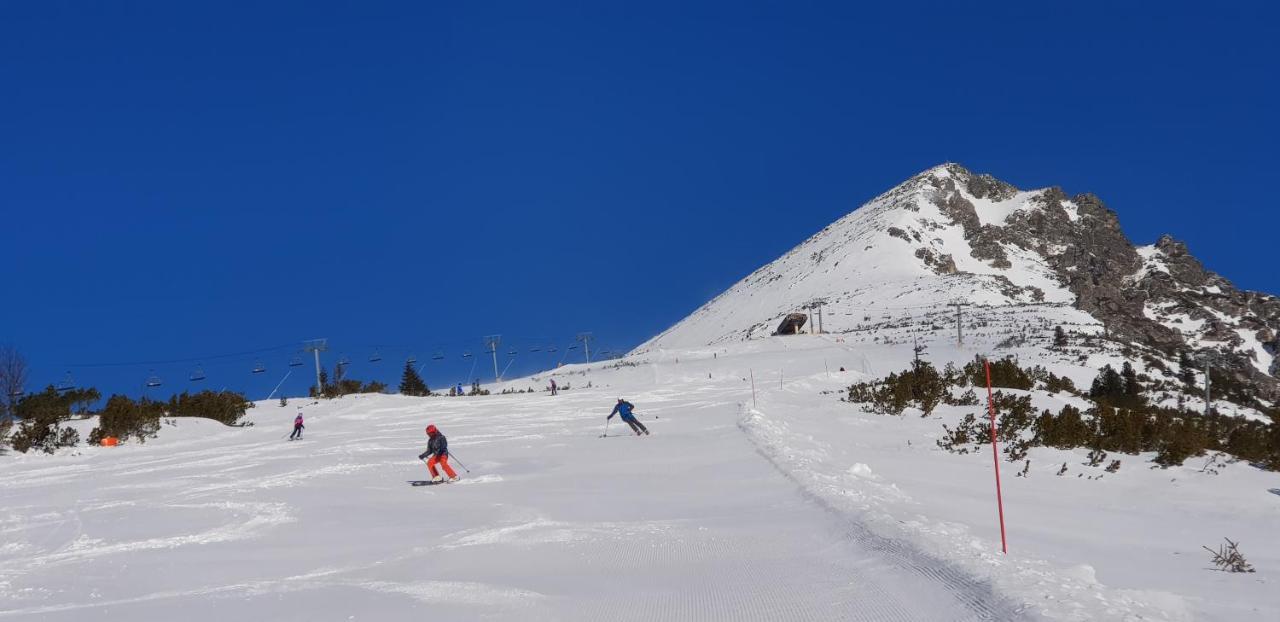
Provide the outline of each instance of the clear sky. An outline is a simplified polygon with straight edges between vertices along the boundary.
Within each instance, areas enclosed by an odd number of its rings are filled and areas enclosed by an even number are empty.
[[[577,331],[593,330],[601,349],[626,350],[662,330],[741,277],[877,194],[930,166],[952,160],[1027,188],[1061,184],[1068,193],[1092,191],[1118,211],[1127,234],[1141,244],[1171,232],[1213,269],[1247,288],[1280,293],[1276,265],[1280,15],[1272,3],[1009,2],[953,3],[662,2],[117,2],[1,0],[0,22],[0,341],[17,345],[33,363],[32,388],[60,381],[69,370],[78,384],[136,393],[154,368],[165,393],[195,386],[186,377],[201,362],[210,388],[235,387],[261,399],[283,374],[299,340],[322,336],[353,361],[351,375],[394,382],[411,348],[433,387],[465,378],[484,334],[500,333],[520,352],[512,371],[553,363]],[[268,348],[265,375],[248,373],[259,355],[219,356]],[[301,370],[285,384],[292,395],[306,390]],[[384,361],[367,362],[380,343]]]

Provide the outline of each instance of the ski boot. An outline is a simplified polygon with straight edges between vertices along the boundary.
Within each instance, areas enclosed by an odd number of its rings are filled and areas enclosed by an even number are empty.
[[[453,483],[459,481],[459,477],[455,475],[445,480],[449,483]]]
[[[444,480],[442,476],[440,475],[436,475],[432,477],[431,482],[434,483],[442,483]]]

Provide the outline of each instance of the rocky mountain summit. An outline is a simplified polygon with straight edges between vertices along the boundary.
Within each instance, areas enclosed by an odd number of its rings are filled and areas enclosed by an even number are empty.
[[[1183,244],[1166,235],[1150,246],[1136,246],[1123,234],[1117,214],[1091,193],[1069,196],[1058,187],[1025,191],[985,174],[975,174],[957,164],[945,164],[920,173],[830,225],[777,260],[757,270],[670,329],[639,347],[636,352],[672,347],[692,347],[768,336],[786,314],[821,305],[826,332],[846,332],[876,314],[927,314],[958,302],[987,307],[1042,305],[1072,307],[1100,325],[1108,337],[1175,359],[1184,354],[1213,356],[1217,366],[1272,400],[1280,396],[1280,299],[1267,294],[1239,290],[1227,279],[1205,269]]]

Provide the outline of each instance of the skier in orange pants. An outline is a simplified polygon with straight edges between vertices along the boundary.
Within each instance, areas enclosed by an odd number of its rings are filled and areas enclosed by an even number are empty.
[[[426,427],[426,431],[429,441],[427,450],[419,455],[419,459],[427,459],[427,465],[432,478],[432,482],[440,482],[445,481],[436,469],[437,463],[448,477],[448,482],[458,481],[458,476],[448,463],[447,438],[432,424]]]

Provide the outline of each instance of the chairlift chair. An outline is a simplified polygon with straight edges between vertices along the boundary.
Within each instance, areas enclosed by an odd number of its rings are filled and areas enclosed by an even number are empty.
[[[540,352],[542,347],[538,346],[532,346],[529,351],[532,352]]]
[[[557,347],[553,345],[547,348],[547,352],[552,353],[554,353],[558,351]]]
[[[145,385],[148,388],[153,388],[160,387],[162,383],[159,377],[155,374],[153,369],[151,375],[147,379]]]
[[[406,364],[411,365],[416,364],[417,360],[415,355],[411,354],[406,360]]]
[[[442,350],[438,350],[432,355],[432,360],[442,360],[446,357]],[[470,355],[464,355],[464,357]]]
[[[514,356],[518,355],[519,351],[515,349],[511,349],[508,353],[509,356]]]
[[[346,366],[350,365],[350,360],[345,355],[340,357],[336,364],[336,365],[341,366]]]
[[[251,373],[256,374],[260,374],[265,372],[266,370],[265,366],[263,362],[259,360],[255,364],[253,368]]]
[[[302,358],[299,356],[294,356],[290,361],[288,365],[290,367],[295,367],[302,366],[303,364]]]
[[[9,393],[9,398],[16,399],[24,395],[26,393],[21,389],[15,389]]]
[[[189,379],[190,381],[195,382],[205,380],[206,376],[204,371],[201,366],[197,366],[191,373]]]
[[[378,362],[382,360],[380,353],[376,349],[371,355],[368,362],[374,363]]]
[[[472,352],[468,351],[465,351],[462,356],[464,359],[468,358],[472,358],[473,356]]]
[[[58,393],[64,393],[72,390],[75,386],[73,378],[70,372],[68,370],[62,382],[54,387]]]

